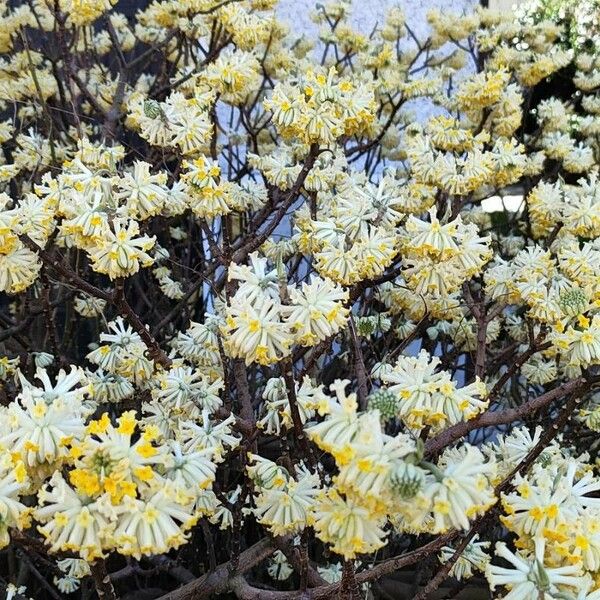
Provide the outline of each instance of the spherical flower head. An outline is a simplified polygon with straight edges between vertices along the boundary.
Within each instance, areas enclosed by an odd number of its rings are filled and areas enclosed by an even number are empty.
[[[346,394],[345,390],[350,380],[336,380],[330,387],[336,394],[336,399],[329,399],[329,404],[321,406],[319,412],[327,415],[324,421],[310,425],[305,428],[307,436],[322,449],[332,453],[337,460],[343,461],[345,456],[353,456],[353,451],[350,444],[358,432],[360,425],[359,416],[357,412],[358,406],[356,393]]]
[[[166,447],[156,444],[157,431],[152,427],[147,427],[143,432],[139,431],[139,424],[134,411],[125,411],[117,420],[118,426],[114,425],[106,412],[98,419],[90,421],[87,428],[88,435],[81,444],[73,445],[71,450],[75,468],[69,472],[69,480],[78,493],[91,497],[107,494],[114,503],[118,503],[126,496],[135,496],[136,491],[157,482],[159,468],[166,469],[172,466],[173,458]]]
[[[287,580],[294,571],[288,562],[285,554],[278,549],[271,558],[268,570],[269,575],[276,580],[281,581]]]
[[[94,270],[107,275],[112,279],[126,277],[137,273],[141,266],[148,267],[154,262],[153,258],[146,252],[154,246],[155,237],[139,236],[139,226],[136,221],[131,220],[125,223],[115,219],[112,227],[105,230],[103,239],[95,246],[89,249],[90,256]]]
[[[273,300],[263,293],[250,303],[240,291],[233,297],[231,303],[227,308],[226,322],[222,329],[226,336],[224,341],[226,348],[233,358],[244,358],[247,365],[256,362],[262,365],[272,364],[289,355],[291,350],[292,340],[289,323],[282,322],[282,307],[278,300]]]
[[[475,569],[483,573],[490,561],[490,557],[486,552],[490,545],[490,542],[482,542],[478,541],[480,535],[475,535],[469,543],[451,569],[450,575],[461,581],[473,577]],[[456,549],[446,546],[440,551],[440,562],[445,563],[453,557]]]
[[[332,488],[319,495],[315,508],[314,522],[313,526],[319,539],[331,545],[331,549],[348,560],[354,559],[357,555],[372,552],[384,546],[386,533],[382,529],[382,520],[380,516],[371,514],[368,506],[363,506],[357,497],[344,497]]]
[[[36,470],[40,467],[56,466],[56,463],[66,460],[69,456],[69,444],[82,438],[85,433],[84,419],[88,412],[81,402],[81,398],[58,395],[46,401],[38,388],[25,387],[15,402],[11,403],[7,409],[8,426],[2,441],[10,448],[12,452],[19,456],[29,469]]]
[[[482,452],[474,446],[466,445],[459,449],[446,450],[437,467],[431,469],[432,473],[427,480],[423,493],[431,502],[432,515],[434,519],[433,528],[435,532],[443,532],[451,528],[469,529],[469,520],[481,514],[497,501],[491,482],[497,473],[495,463],[486,459]]]
[[[33,284],[38,275],[41,268],[41,264],[36,253],[32,252],[29,248],[25,247],[20,241],[16,241],[13,248],[8,253],[0,253],[0,291],[12,294],[16,294],[21,292]]]
[[[187,538],[186,531],[196,523],[198,517],[194,513],[193,498],[185,494],[170,481],[166,481],[157,489],[149,488],[141,499],[126,497],[120,512],[114,533],[114,543],[121,554],[133,556],[139,560],[142,555],[152,555],[165,553],[184,544]]]
[[[90,502],[88,497],[80,495],[72,488],[68,484],[59,472],[55,472],[46,486],[38,492],[38,506],[34,513],[36,520],[43,524],[37,528],[45,538],[51,552],[68,551],[78,552],[83,559],[91,561],[104,556],[103,549],[111,546],[110,538],[114,525],[106,515],[106,507],[101,500]]]
[[[116,0],[61,0],[60,5],[62,10],[67,14],[69,21],[75,25],[82,26],[90,25],[103,14],[110,9]]]
[[[348,292],[330,280],[313,277],[309,283],[303,282],[300,288],[290,289],[290,304],[283,308],[287,316],[287,322],[292,326],[299,343],[303,345],[313,345],[334,335],[345,326],[349,310],[344,304],[348,297]]]

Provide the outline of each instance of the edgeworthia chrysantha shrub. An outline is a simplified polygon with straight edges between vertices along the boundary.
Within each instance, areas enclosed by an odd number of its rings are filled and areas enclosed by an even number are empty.
[[[458,597],[465,585],[511,600],[600,599],[600,475],[597,470],[600,423],[600,137],[600,57],[594,44],[570,47],[559,23],[541,18],[520,18],[479,8],[468,15],[429,13],[427,35],[419,39],[401,8],[393,8],[370,35],[351,28],[346,1],[316,5],[317,38],[302,37],[277,19],[274,0],[167,0],[141,3],[134,16],[120,15],[112,0],[0,2],[0,157],[0,506],[1,584],[8,598],[103,598],[192,599],[228,594],[244,599],[406,598]]]

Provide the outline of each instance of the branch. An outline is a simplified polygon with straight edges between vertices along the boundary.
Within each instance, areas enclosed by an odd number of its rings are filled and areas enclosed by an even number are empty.
[[[201,598],[226,592],[229,588],[232,579],[237,575],[243,574],[272,554],[276,548],[272,540],[265,538],[241,553],[237,560],[237,568],[233,571],[231,561],[221,564],[213,571],[161,597],[157,600],[197,600]]]
[[[90,569],[99,600],[118,600],[112,583],[106,569],[106,564],[104,559],[99,559],[94,562],[89,564]]]
[[[273,214],[273,218],[262,232],[252,235],[246,243],[233,253],[232,261],[236,263],[240,263],[252,252],[261,246],[268,238],[275,229],[286,213],[295,201],[308,175],[314,164],[319,153],[319,148],[317,144],[312,144],[309,153],[299,174],[291,189],[284,196],[277,209]],[[256,231],[253,223],[249,228],[250,232]],[[265,215],[267,217],[272,212],[268,209]]]
[[[536,444],[516,467],[495,489],[495,494],[498,498],[502,492],[512,487],[512,480],[517,473],[523,474],[528,470],[542,452],[563,427],[581,400],[581,396],[591,387],[592,383],[586,382],[578,392],[574,392],[557,419],[553,422],[551,427],[547,428]],[[495,508],[490,509],[476,521],[448,561],[442,565],[436,574],[420,592],[412,600],[426,600],[443,582],[474,536],[480,531],[484,524],[495,512]]]
[[[54,256],[39,246],[25,234],[21,234],[19,238],[23,244],[38,255],[44,263],[66,279],[74,287],[90,295],[104,300],[114,305],[122,316],[125,317],[147,346],[149,357],[166,368],[170,367],[171,361],[139,317],[133,310],[126,300],[123,293],[119,293],[119,288],[113,293],[107,292],[91,284],[82,278],[78,274],[65,264],[60,255]]]
[[[539,339],[541,339],[541,333],[531,346],[515,359],[515,360],[511,366],[499,379],[493,387],[489,395],[490,398],[494,398],[498,394],[505,384],[512,376],[529,358],[535,354],[551,347],[551,342],[547,342],[543,344],[539,345],[538,344]]]
[[[444,431],[426,443],[426,452],[430,454],[437,454],[445,447],[462,438],[475,429],[511,423],[519,420],[535,411],[545,407],[555,400],[577,391],[586,386],[586,377],[579,377],[526,402],[517,408],[502,410],[495,410],[489,409],[475,418],[469,421],[460,422]]]
[[[350,337],[353,349],[354,369],[357,382],[357,393],[360,410],[366,410],[367,406],[368,385],[366,369],[360,341],[357,334],[354,319],[351,313],[350,313],[348,321]]]

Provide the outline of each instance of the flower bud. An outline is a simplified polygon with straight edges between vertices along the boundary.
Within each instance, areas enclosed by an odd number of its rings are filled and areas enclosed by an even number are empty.
[[[382,419],[385,423],[397,416],[399,401],[398,397],[392,392],[386,389],[379,389],[368,396],[368,406],[369,410],[379,410]]]
[[[405,462],[398,466],[391,476],[391,482],[394,492],[401,498],[406,500],[412,498],[418,493],[422,486],[424,481],[424,473],[422,469],[410,463]]]

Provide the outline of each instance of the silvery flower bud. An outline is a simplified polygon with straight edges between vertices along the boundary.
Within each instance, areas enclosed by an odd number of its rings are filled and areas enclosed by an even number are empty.
[[[155,119],[161,116],[163,112],[158,102],[154,100],[150,99],[145,99],[143,106],[144,115],[149,118]]]
[[[572,288],[572,289],[565,291],[560,295],[559,304],[562,311],[567,315],[572,316],[576,316],[584,312],[588,305],[588,299],[583,291],[578,288]]]
[[[408,499],[412,498],[418,493],[422,486],[424,481],[424,471],[413,464],[404,462],[398,466],[391,476],[391,483],[394,491],[401,499]]]

